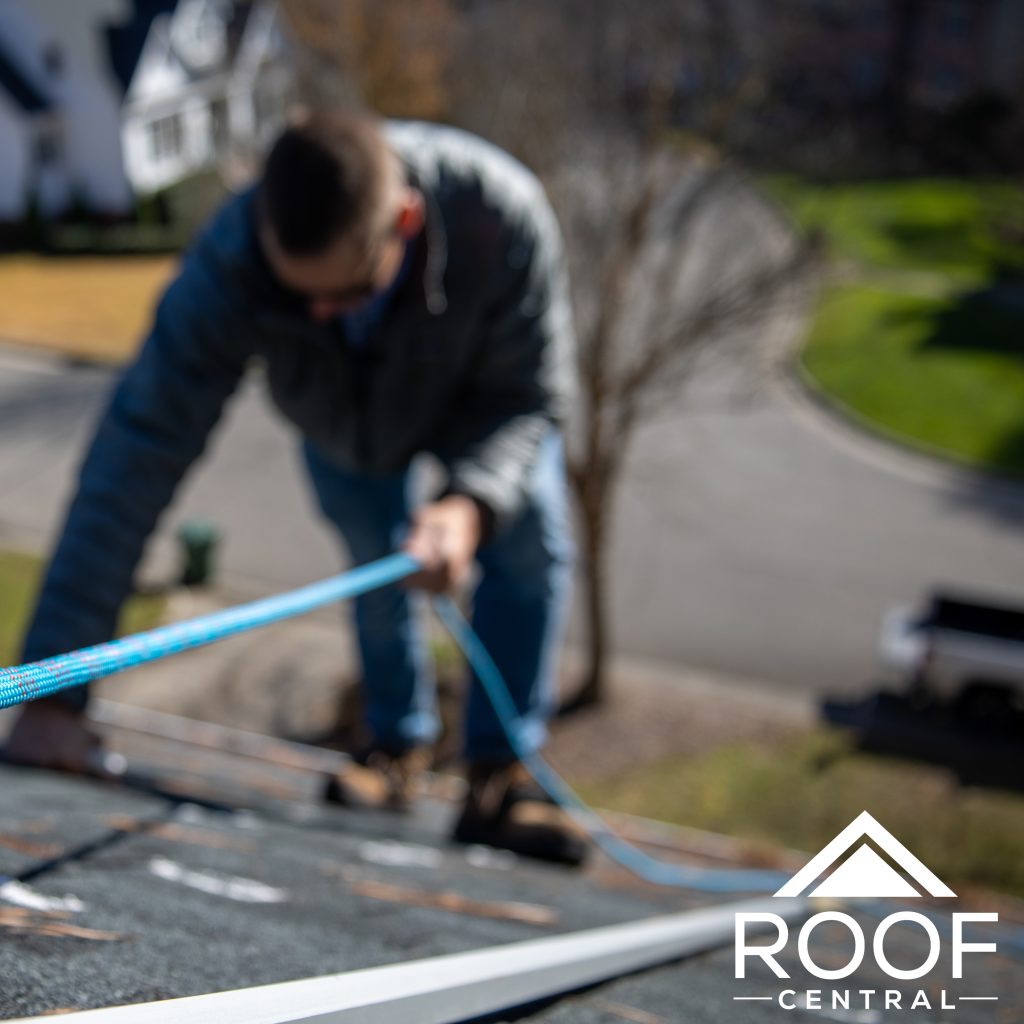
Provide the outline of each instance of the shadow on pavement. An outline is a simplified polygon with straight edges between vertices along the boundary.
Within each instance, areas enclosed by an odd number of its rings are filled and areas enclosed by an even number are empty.
[[[1013,693],[996,687],[971,685],[948,703],[918,703],[908,696],[882,689],[856,700],[825,699],[820,709],[825,722],[853,731],[860,750],[914,759],[950,769],[963,784],[1024,792],[1024,705]]]

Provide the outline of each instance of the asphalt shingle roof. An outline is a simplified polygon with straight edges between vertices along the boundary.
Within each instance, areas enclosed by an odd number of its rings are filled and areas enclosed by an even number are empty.
[[[323,781],[312,773],[119,732],[116,745],[153,785],[123,787],[0,765],[0,875],[22,887],[18,900],[0,899],[0,1018],[168,998],[412,960],[705,906],[721,898],[694,891],[662,890],[637,882],[599,857],[582,873],[454,846],[447,839],[454,804],[428,799],[409,817],[342,810],[317,800]],[[734,980],[731,948],[723,948],[500,1017],[539,1024],[676,1024],[791,1024],[794,1015],[772,1002],[735,1002],[733,994],[758,995],[780,987],[773,976]],[[991,955],[972,964],[974,991],[997,992],[1008,1013],[1024,999],[1019,958]],[[185,883],[189,878],[231,882],[279,894],[273,901],[243,900]],[[915,932],[892,940],[901,963],[921,963],[924,938]],[[821,934],[822,957],[849,959],[849,933]],[[851,988],[895,988],[894,983],[866,964],[850,982]],[[960,1024],[988,1022],[991,1003],[961,1003],[956,1012]],[[782,956],[794,988],[819,987],[788,950]],[[477,913],[476,907],[512,907],[526,903],[543,915]],[[26,896],[51,903],[56,915],[24,910]],[[928,988],[946,983],[945,966],[928,977]],[[875,921],[863,916],[866,932]]]

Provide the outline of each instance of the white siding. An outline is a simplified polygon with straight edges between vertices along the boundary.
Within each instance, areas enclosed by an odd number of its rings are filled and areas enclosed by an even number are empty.
[[[214,89],[195,89],[178,96],[173,103],[162,102],[151,106],[140,103],[134,104],[125,116],[122,136],[128,176],[134,188],[141,193],[151,192],[166,186],[211,163],[215,157],[211,143],[210,101],[221,95]],[[173,152],[154,146],[154,124],[169,119],[177,119],[176,145]]]
[[[181,19],[190,13],[217,18],[230,12],[227,5],[216,0],[191,0],[178,6],[173,15],[155,20],[131,82],[124,107],[122,137],[128,178],[139,193],[154,191],[221,160],[261,150],[283,122],[286,99],[290,92],[290,77],[281,52],[281,38],[273,6],[260,3],[250,15],[231,76],[220,64],[211,64],[193,81],[170,43],[188,39]],[[179,118],[180,144],[173,153],[152,144],[153,122],[170,117]],[[225,104],[229,137],[219,154],[212,144],[211,103]],[[215,26],[210,25],[205,36],[216,38]]]
[[[265,150],[285,123],[288,107],[293,98],[293,82],[285,38],[281,32],[279,12],[273,3],[264,2],[258,4],[250,17],[240,46],[232,80],[232,99],[239,109],[239,122],[245,129],[239,136],[258,151]]]
[[[188,75],[170,48],[170,19],[166,14],[154,20],[124,100],[128,108],[159,103],[163,101],[172,103],[188,83]]]
[[[33,78],[43,86],[63,120],[63,158],[68,179],[85,200],[98,209],[117,212],[130,208],[131,196],[124,173],[120,147],[119,96],[109,65],[102,25],[125,18],[130,11],[126,0],[1,0],[0,5],[0,32]],[[59,75],[51,75],[44,66],[44,53],[54,43],[60,48],[63,68]]]

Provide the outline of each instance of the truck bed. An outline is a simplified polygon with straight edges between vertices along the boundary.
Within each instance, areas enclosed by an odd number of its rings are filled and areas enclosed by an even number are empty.
[[[939,593],[932,596],[925,618],[919,624],[925,628],[955,630],[1024,643],[1024,609],[975,600],[963,595]]]

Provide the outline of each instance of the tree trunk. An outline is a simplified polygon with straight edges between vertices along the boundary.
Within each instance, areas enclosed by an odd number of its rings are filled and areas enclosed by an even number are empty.
[[[609,646],[608,600],[606,570],[607,552],[607,518],[606,495],[590,489],[580,495],[585,620],[585,667],[580,688],[562,705],[561,713],[566,714],[600,704],[607,697],[607,657]]]
[[[882,115],[888,139],[894,143],[905,143],[911,95],[924,11],[920,0],[901,0],[895,7],[892,40],[886,68],[886,78],[882,95]]]

